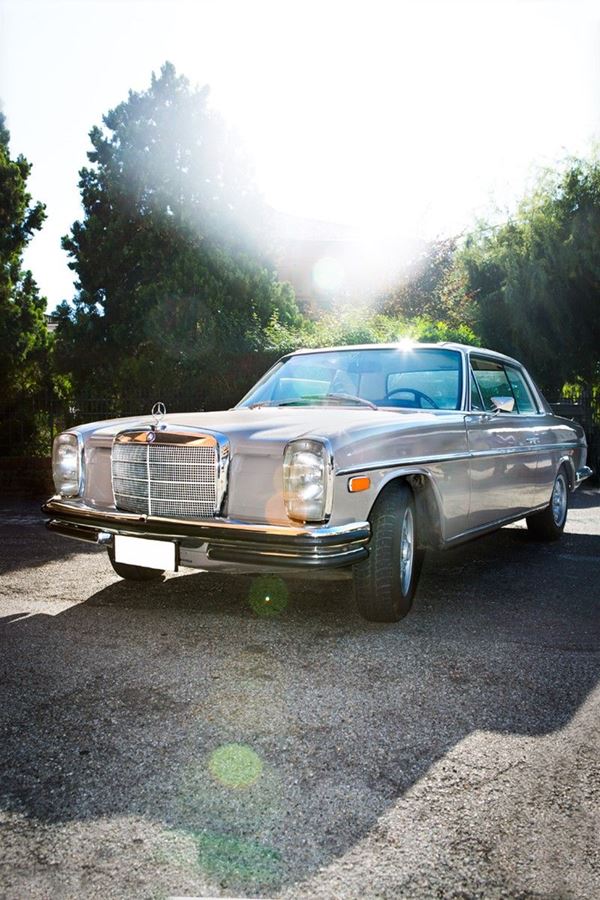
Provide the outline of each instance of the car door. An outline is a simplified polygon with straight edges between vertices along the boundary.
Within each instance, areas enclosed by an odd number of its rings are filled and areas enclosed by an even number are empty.
[[[527,431],[526,442],[531,449],[529,462],[534,478],[530,500],[530,507],[535,507],[549,502],[557,467],[553,461],[551,432],[548,426],[548,419],[534,394],[527,375],[521,367],[506,363],[504,367],[514,395],[518,412],[523,426]],[[532,467],[535,458],[535,469]]]
[[[500,360],[473,354],[471,358],[471,412],[466,418],[466,426],[470,456],[471,486],[471,497],[469,517],[469,529],[476,529],[500,520],[517,516],[532,507],[536,483],[537,456],[535,447],[539,437],[537,433],[535,417],[520,413],[513,388],[504,363]],[[513,412],[497,412],[491,397],[505,397],[514,399],[515,405]]]

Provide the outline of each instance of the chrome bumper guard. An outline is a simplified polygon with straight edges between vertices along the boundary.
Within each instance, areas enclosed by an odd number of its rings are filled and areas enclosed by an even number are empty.
[[[593,475],[593,471],[589,466],[585,466],[575,472],[575,488],[577,488],[584,480]]]
[[[52,517],[45,525],[50,530],[61,535],[97,544],[109,544],[115,534],[119,534],[173,541],[187,548],[204,548],[208,558],[216,561],[273,566],[279,568],[328,568],[352,565],[368,555],[367,545],[370,538],[370,526],[368,522],[353,523],[339,526],[301,526],[261,525],[221,519],[195,522],[97,509],[86,505],[79,501],[67,501],[55,496],[42,507],[42,511]]]

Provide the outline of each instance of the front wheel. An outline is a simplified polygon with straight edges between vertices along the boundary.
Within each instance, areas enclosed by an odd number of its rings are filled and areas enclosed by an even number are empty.
[[[418,548],[417,520],[414,500],[410,488],[404,483],[389,486],[376,501],[370,518],[372,531],[368,558],[354,566],[354,586],[356,602],[360,613],[366,620],[378,622],[395,622],[404,617],[410,610],[423,563],[424,552]]]
[[[117,562],[114,557],[114,551],[111,546],[108,550],[108,555],[113,569],[117,575],[126,580],[139,581],[137,582],[154,581],[162,579],[165,573],[161,570]]]
[[[569,486],[565,469],[561,468],[556,478],[550,502],[548,506],[542,511],[529,516],[526,519],[529,532],[534,539],[545,541],[554,541],[560,538],[564,530],[568,512]]]

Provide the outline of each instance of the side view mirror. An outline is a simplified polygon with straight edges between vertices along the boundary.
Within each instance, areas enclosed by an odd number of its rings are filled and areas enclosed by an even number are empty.
[[[502,412],[509,413],[513,412],[515,404],[514,397],[499,396],[497,397],[492,397],[491,401],[494,407],[495,412]]]

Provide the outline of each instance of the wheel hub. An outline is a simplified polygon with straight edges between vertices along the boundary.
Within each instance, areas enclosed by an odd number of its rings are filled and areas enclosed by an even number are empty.
[[[405,512],[402,524],[401,538],[400,543],[400,580],[402,593],[406,595],[410,586],[412,574],[414,553],[414,521],[412,511],[409,507]]]
[[[564,477],[559,476],[556,481],[552,496],[552,513],[554,521],[557,526],[561,525],[564,519],[566,511],[567,493]]]

